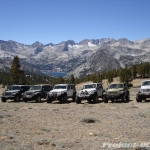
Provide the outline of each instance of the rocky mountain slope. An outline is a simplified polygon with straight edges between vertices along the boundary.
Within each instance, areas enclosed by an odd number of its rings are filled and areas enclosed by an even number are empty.
[[[56,44],[51,43],[44,45],[40,42],[36,42],[31,45],[26,45],[12,41],[6,41],[0,40],[0,69],[6,69],[10,67],[10,63],[16,55],[20,58],[21,64],[26,65],[41,71],[58,72],[64,72],[69,74],[73,74],[78,77],[83,75],[90,74],[96,72],[100,72],[104,70],[118,69],[120,66],[123,67],[127,64],[129,67],[133,64],[138,64],[142,61],[150,61],[150,39],[146,39],[134,41],[130,41],[124,38],[125,39],[114,40],[116,39],[103,38],[105,39],[101,39],[91,40],[86,39],[78,43],[73,42],[75,41],[70,40]],[[24,67],[25,71],[29,67]]]

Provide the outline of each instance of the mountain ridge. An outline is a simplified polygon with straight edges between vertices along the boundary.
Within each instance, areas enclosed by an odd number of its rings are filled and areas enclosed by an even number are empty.
[[[76,44],[73,40],[64,41],[58,44],[51,43],[44,45],[38,41],[30,45],[27,45],[10,40],[6,41],[0,40],[0,59],[5,61],[5,63],[0,63],[1,69],[6,65],[8,69],[11,65],[7,62],[13,60],[14,56],[18,56],[22,64],[26,64],[40,71],[45,72],[45,71],[52,72],[65,72],[69,74],[73,74],[77,77],[97,72],[102,72],[103,70],[107,70],[118,69],[119,67],[123,67],[127,64],[129,67],[133,64],[139,64],[142,60],[142,62],[146,61],[150,61],[150,38],[141,40],[131,41],[125,38],[118,39],[118,40],[107,38],[100,39],[87,39],[83,40]],[[24,68],[27,69],[27,67]]]

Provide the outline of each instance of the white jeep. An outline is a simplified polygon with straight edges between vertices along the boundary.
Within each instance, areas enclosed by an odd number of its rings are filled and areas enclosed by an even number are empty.
[[[56,84],[53,89],[54,90],[51,90],[47,95],[47,99],[46,97],[47,103],[50,103],[55,100],[58,100],[62,103],[66,103],[68,98],[72,98],[74,102],[75,100],[76,92],[75,85],[73,84]]]
[[[88,100],[90,103],[92,99],[94,103],[97,103],[98,101],[99,96],[101,98],[103,98],[103,93],[104,91],[101,83],[93,83],[91,84],[87,84],[83,85],[83,87],[76,95],[76,100],[75,100],[77,104],[81,103],[81,100]]]
[[[145,80],[147,81],[142,81],[141,83],[141,87],[138,91],[138,93],[136,95],[136,101],[138,102],[142,102],[142,100],[146,100],[146,98],[150,98],[150,80]]]

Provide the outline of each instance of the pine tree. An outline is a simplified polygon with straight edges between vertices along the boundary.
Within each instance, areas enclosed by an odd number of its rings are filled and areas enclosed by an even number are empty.
[[[25,84],[25,76],[24,71],[20,70],[20,64],[19,57],[17,56],[15,56],[13,60],[12,65],[10,70],[11,80],[13,84]]]
[[[112,72],[108,72],[108,83],[114,82],[113,81],[113,73]]]
[[[138,73],[140,76],[140,78],[144,78],[145,74],[145,72],[143,68],[143,63],[141,62],[138,68]]]
[[[128,70],[126,66],[123,70],[123,68],[121,68],[119,73],[120,81],[123,82],[127,82],[127,84],[129,84],[129,80],[130,82],[132,76],[131,71],[129,68]]]
[[[134,63],[134,65],[132,65],[131,70],[132,76],[135,80],[135,78],[137,74],[137,67]]]
[[[73,74],[72,74],[70,79],[70,83],[73,84],[75,84],[75,79]]]

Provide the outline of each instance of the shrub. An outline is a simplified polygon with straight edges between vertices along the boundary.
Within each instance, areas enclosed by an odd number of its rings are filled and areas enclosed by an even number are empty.
[[[134,84],[130,83],[128,85],[129,89],[131,87],[133,87],[133,85]]]
[[[96,119],[91,117],[85,117],[81,119],[81,122],[88,123],[94,123],[98,121],[98,122],[100,121]]]
[[[52,141],[50,139],[44,138],[43,139],[39,139],[38,141],[35,142],[39,145],[47,145]]]

